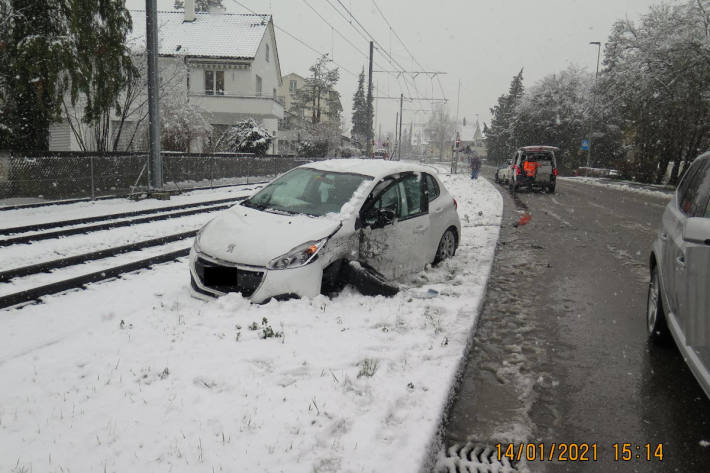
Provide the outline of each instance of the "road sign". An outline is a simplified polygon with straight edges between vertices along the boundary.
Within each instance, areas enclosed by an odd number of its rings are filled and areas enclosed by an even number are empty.
[[[581,141],[581,150],[585,151],[589,150],[590,144],[589,140],[585,140],[587,139]]]

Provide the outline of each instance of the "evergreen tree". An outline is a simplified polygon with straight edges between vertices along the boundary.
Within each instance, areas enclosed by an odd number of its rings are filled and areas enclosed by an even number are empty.
[[[4,18],[3,35],[8,40],[3,46],[2,64],[3,68],[4,103],[0,111],[0,123],[4,124],[5,133],[1,134],[0,148],[12,148],[18,150],[47,149],[49,142],[49,124],[59,116],[61,99],[64,90],[62,76],[70,51],[63,20],[63,10],[61,0],[12,0],[4,3],[3,9],[12,12],[12,16]]]
[[[500,96],[496,105],[490,109],[492,115],[491,126],[486,128],[486,143],[489,156],[493,157],[497,162],[501,162],[511,157],[518,145],[513,132],[515,113],[516,107],[520,102],[524,94],[523,77],[523,69],[512,79],[508,93]]]
[[[364,86],[365,80],[364,67],[359,76],[357,89],[353,97],[352,114],[352,135],[353,141],[360,145],[364,145],[368,135],[368,128],[369,124],[368,117],[367,100]]]
[[[81,0],[68,0],[68,8],[66,14],[68,28],[70,32],[72,56],[68,71],[70,80],[71,104],[75,106],[80,96],[84,103],[82,121],[93,128],[95,149],[105,151],[110,149],[110,114],[113,109],[119,116],[122,110],[118,100],[120,94],[132,81],[137,72],[126,44],[126,37],[132,27],[130,14],[124,7],[124,0],[103,0],[99,2],[88,2]]]
[[[0,134],[0,147],[8,147],[18,150],[41,150],[49,148],[49,125],[59,118],[63,106],[74,106],[81,98],[84,112],[83,121],[102,130],[96,137],[107,141],[109,110],[117,104],[117,96],[135,71],[124,40],[131,27],[130,17],[124,6],[123,0],[88,1],[84,0],[3,0],[0,9],[12,14],[3,18],[3,42],[0,55],[3,73],[0,84],[3,106],[0,110],[0,119],[4,132]],[[70,104],[64,103],[64,93],[70,91]]]

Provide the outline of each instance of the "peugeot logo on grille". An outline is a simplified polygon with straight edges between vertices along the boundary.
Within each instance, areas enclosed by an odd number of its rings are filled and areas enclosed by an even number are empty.
[[[229,244],[226,250],[228,253],[232,253],[233,252],[235,248],[235,244]]]

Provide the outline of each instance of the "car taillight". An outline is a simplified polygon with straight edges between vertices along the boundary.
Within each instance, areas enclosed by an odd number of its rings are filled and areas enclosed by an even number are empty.
[[[521,170],[519,166],[515,165],[514,167],[514,171],[515,170],[517,175],[521,175]]]
[[[458,207],[456,199],[453,199],[453,202],[456,210]]]
[[[553,168],[553,175],[556,176],[558,175],[558,171],[556,167],[554,170]]]

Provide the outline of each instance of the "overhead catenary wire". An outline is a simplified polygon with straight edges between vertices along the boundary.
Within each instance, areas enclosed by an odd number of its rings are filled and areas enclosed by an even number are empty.
[[[375,0],[372,0],[373,5],[388,27],[392,33],[397,39],[404,48],[416,65],[423,70],[427,70],[416,58],[406,44],[401,38],[387,18]],[[447,97],[440,79],[435,73],[432,78],[436,78],[441,90],[442,97]],[[416,92],[417,90],[417,95],[419,95],[418,89],[416,85],[416,81],[413,81]]]
[[[314,52],[320,56],[322,56],[325,54],[296,36],[279,26],[274,23],[274,27],[280,31],[293,39],[305,47]],[[231,0],[232,2],[245,9],[251,13],[255,15],[259,15],[259,14],[238,0]],[[359,75],[352,71],[335,61],[331,59],[332,62],[341,69],[351,75],[356,77]]]
[[[390,53],[386,49],[363,25],[353,13],[345,6],[341,0],[335,0],[345,12],[347,16],[335,6],[331,0],[325,0],[329,5],[340,14],[351,27],[362,36],[367,38],[375,44],[377,50],[391,66],[403,72],[406,72],[406,68]],[[406,77],[401,79],[403,80],[404,87],[399,83],[400,90],[406,90],[408,95],[412,96]],[[413,84],[417,95],[420,95],[415,81]],[[355,27],[353,20],[360,29]],[[398,83],[401,77],[397,77]],[[444,95],[442,87],[442,95]]]

